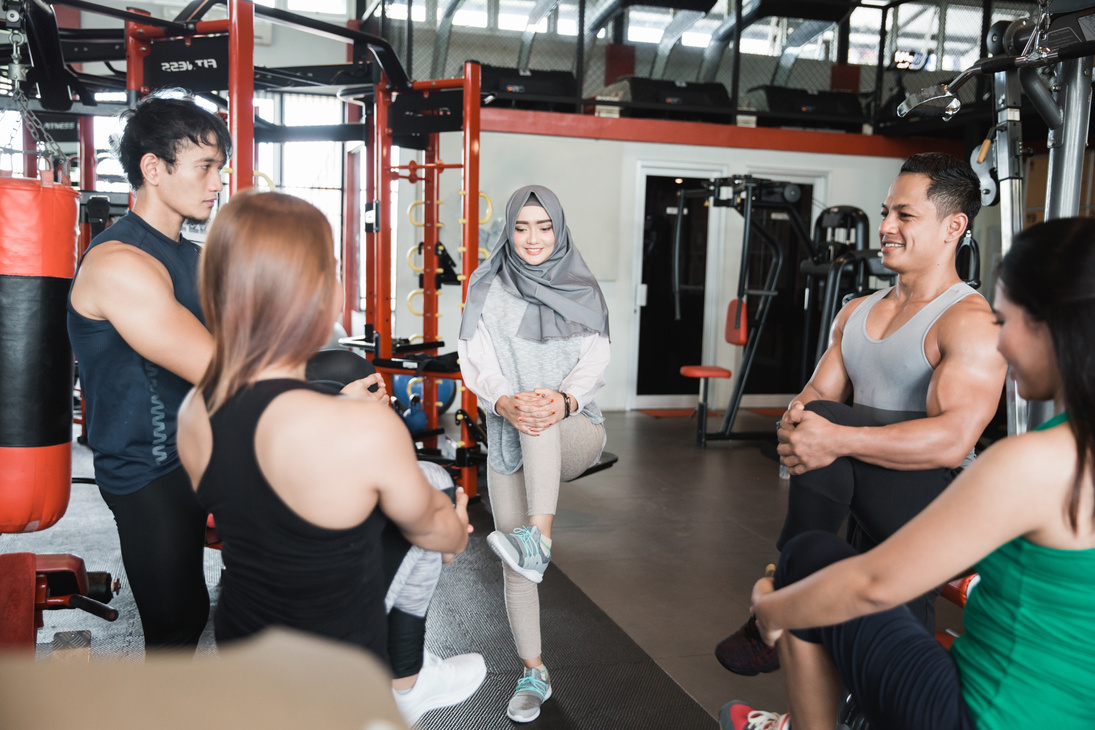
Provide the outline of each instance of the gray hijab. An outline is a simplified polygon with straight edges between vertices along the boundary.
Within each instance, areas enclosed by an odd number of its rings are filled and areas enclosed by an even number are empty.
[[[491,284],[497,279],[512,294],[529,303],[517,331],[517,337],[541,342],[552,339],[563,339],[591,333],[609,334],[607,306],[596,280],[574,245],[559,199],[545,187],[533,185],[518,189],[507,202],[505,227],[490,255],[471,276],[459,335],[460,339],[469,340],[474,335]],[[549,215],[555,235],[555,247],[547,260],[537,265],[530,265],[517,256],[512,241],[518,215],[525,205],[541,205]]]

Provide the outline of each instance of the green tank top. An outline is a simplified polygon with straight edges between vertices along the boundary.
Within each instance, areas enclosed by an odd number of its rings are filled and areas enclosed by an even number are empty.
[[[1095,549],[1071,551],[1043,547],[1020,537],[998,548],[976,566],[982,579],[970,596],[964,615],[965,634],[954,641],[952,653],[960,672],[964,696],[979,730],[995,730],[1023,726],[1073,730],[1095,729],[1095,598]],[[1045,428],[1062,423],[1065,417],[1059,416],[1041,427]]]

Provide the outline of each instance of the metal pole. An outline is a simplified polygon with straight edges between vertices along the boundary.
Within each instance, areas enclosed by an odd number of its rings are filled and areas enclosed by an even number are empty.
[[[876,72],[874,95],[874,118],[871,120],[873,124],[877,124],[883,110],[881,109],[882,99],[883,83],[886,66],[886,55],[885,51],[887,44],[887,40],[886,25],[890,9],[888,6],[882,9],[882,18],[879,33],[878,62]]]
[[[343,178],[343,200],[342,281],[344,296],[342,316],[343,327],[347,335],[353,336],[353,312],[360,309],[359,257],[361,222],[360,210],[361,196],[361,175],[362,151],[359,149],[345,155]],[[351,109],[357,109],[352,105],[347,106]]]
[[[584,94],[585,64],[585,18],[586,0],[578,0],[578,23],[576,57],[576,63],[577,97],[575,105],[575,113],[581,113]]]
[[[80,171],[80,177],[79,186],[82,192],[90,193],[95,191],[97,179],[95,150],[93,137],[94,123],[94,117],[87,117],[81,116],[78,120],[78,136],[79,140],[78,155]],[[91,241],[91,224],[86,218],[79,223],[79,234],[77,254],[78,259],[83,255]]]
[[[1045,220],[1076,216],[1079,211],[1081,179],[1090,120],[1092,57],[1064,61],[1058,68],[1058,104],[1061,109],[1063,123],[1058,130],[1051,130],[1049,136],[1049,165],[1047,180]],[[1027,404],[1028,411],[1027,424],[1042,424],[1056,413],[1053,401],[1032,401]]]
[[[413,78],[413,23],[412,18],[413,12],[413,0],[407,0],[407,13],[405,35],[405,69],[408,78]]]
[[[438,193],[440,171],[436,166],[439,160],[439,134],[433,133],[430,137],[423,158],[427,166],[423,173],[424,191],[422,288],[423,292],[423,338],[425,342],[433,342],[438,340],[439,297],[441,292],[437,284],[437,273],[439,269],[438,247],[440,243],[439,226]],[[422,402],[427,418],[427,429],[436,429],[438,425],[438,404],[437,381],[427,376],[422,383]],[[424,439],[425,447],[436,448],[436,436]],[[426,352],[436,356],[438,350],[434,348]]]
[[[364,223],[364,263],[365,269],[364,280],[366,284],[364,312],[366,327],[373,327],[376,321],[376,304],[374,287],[376,278],[377,202],[377,164],[376,160],[380,138],[376,131],[376,115],[366,115],[366,131],[367,147],[365,151],[366,159],[363,165],[364,175],[364,199],[368,207]],[[379,102],[374,100],[374,110],[379,109]],[[382,87],[378,82],[377,89]],[[370,357],[376,357],[373,352]]]
[[[741,70],[741,42],[743,20],[742,15],[742,0],[734,0],[735,25],[734,30],[733,70],[730,94],[730,106],[736,117],[739,106],[739,94]],[[748,229],[746,229],[746,237],[748,234]]]
[[[1062,111],[1063,124],[1060,129],[1051,131],[1049,137],[1049,162],[1045,220],[1076,216],[1079,211],[1080,185],[1090,117],[1092,57],[1064,61],[1058,68],[1058,103]]]
[[[233,173],[230,177],[230,195],[253,185],[254,158],[254,4],[249,0],[229,0],[229,126],[234,143]]]
[[[995,138],[995,158],[999,188],[1001,225],[1000,256],[1009,250],[1013,237],[1023,229],[1023,174],[1021,154],[1022,138],[1020,118],[1021,88],[1017,70],[995,74],[992,80],[997,127]],[[1026,431],[1029,423],[1028,402],[1018,394],[1015,380],[1009,373],[1005,381],[1005,398],[1007,410],[1007,426],[1009,435],[1017,435]]]
[[[377,335],[376,357],[389,360],[392,356],[392,309],[391,274],[392,270],[391,239],[391,130],[388,126],[388,110],[392,100],[392,95],[386,74],[382,74],[375,88],[376,105],[374,158],[376,162],[376,176],[375,180],[377,208],[375,212],[376,227],[373,270],[375,279],[371,282],[372,294],[375,305],[373,324]]]
[[[143,95],[148,93],[149,89],[144,85],[144,59],[149,53],[149,41],[143,37],[149,28],[127,20],[125,24],[126,55],[127,102],[132,108]],[[134,13],[147,14],[147,12],[135,9]]]
[[[464,66],[462,185],[464,192],[462,204],[462,262],[461,311],[466,300],[470,276],[478,266],[479,238],[479,161],[480,139],[480,68],[477,63],[467,62]],[[477,495],[477,466],[464,464],[461,468],[461,485],[470,498]],[[476,396],[468,389],[461,386],[460,392],[462,409],[474,420],[478,411]],[[467,448],[473,448],[476,443],[475,435],[465,419],[461,421],[461,442]],[[580,31],[578,41],[581,45],[583,36]]]

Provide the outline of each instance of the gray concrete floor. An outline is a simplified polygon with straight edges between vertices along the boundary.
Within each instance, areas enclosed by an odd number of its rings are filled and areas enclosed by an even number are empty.
[[[713,656],[713,647],[747,619],[751,587],[778,556],[774,546],[786,507],[787,485],[779,479],[777,462],[763,454],[755,441],[710,442],[704,450],[695,445],[695,420],[687,418],[656,418],[634,411],[607,414],[608,449],[620,457],[615,467],[563,486],[553,534],[553,561],[680,685],[714,716],[724,703],[737,698],[766,709],[786,709],[786,701],[779,673],[748,678],[726,672]],[[772,418],[742,413],[737,428],[761,430],[771,425]]]

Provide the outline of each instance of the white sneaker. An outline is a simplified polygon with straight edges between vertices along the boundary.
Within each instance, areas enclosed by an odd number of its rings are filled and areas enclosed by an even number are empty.
[[[485,662],[480,654],[472,653],[441,659],[426,651],[423,664],[414,687],[404,694],[393,692],[397,707],[408,726],[414,726],[423,714],[431,710],[458,704],[469,698],[481,685],[486,676]]]

